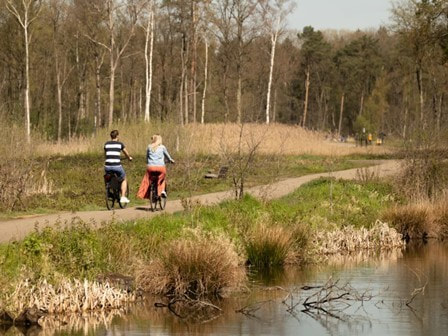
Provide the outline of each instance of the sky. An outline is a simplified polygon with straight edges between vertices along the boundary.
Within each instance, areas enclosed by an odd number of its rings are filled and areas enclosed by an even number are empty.
[[[386,25],[390,23],[390,10],[392,7],[391,0],[292,0],[296,2],[295,11],[289,16],[288,27],[292,29],[302,30],[306,26],[310,25],[319,30],[327,29],[350,30],[377,28],[381,25]]]

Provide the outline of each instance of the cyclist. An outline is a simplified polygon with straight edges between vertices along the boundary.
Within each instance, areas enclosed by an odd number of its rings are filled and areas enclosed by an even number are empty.
[[[104,168],[106,174],[115,173],[122,182],[121,185],[121,194],[120,203],[129,203],[130,201],[126,196],[127,185],[127,181],[125,172],[123,167],[121,164],[121,150],[129,160],[132,161],[132,158],[126,149],[124,144],[119,141],[119,130],[113,130],[110,134],[111,140],[106,142],[104,145],[105,157],[105,163]]]
[[[166,148],[162,143],[162,136],[156,134],[151,137],[151,144],[148,145],[146,152],[147,169],[140,186],[137,196],[142,199],[149,198],[150,183],[151,179],[150,180],[151,173],[155,172],[159,173],[158,178],[158,197],[168,197],[165,189],[166,181],[166,173],[165,158],[172,163],[176,163],[171,157]]]

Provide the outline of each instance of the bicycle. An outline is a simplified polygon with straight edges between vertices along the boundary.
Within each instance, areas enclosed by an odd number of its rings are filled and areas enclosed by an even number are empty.
[[[122,180],[120,180],[116,173],[106,173],[104,176],[106,195],[105,193],[106,205],[108,210],[113,210],[116,201],[121,209],[125,209],[128,203],[121,203],[120,201],[122,194],[121,190],[121,186]],[[128,184],[125,196],[128,197],[129,193],[129,186]]]
[[[152,211],[156,211],[157,209],[157,205],[159,205],[160,210],[164,210],[166,205],[166,197],[162,197],[158,195],[158,180],[160,173],[158,172],[152,172],[150,173],[150,177],[151,183],[149,193],[149,199],[150,207]]]

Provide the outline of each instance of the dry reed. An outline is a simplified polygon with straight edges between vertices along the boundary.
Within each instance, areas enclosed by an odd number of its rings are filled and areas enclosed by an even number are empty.
[[[433,206],[427,201],[419,201],[421,202],[405,205],[397,206],[387,209],[382,218],[389,223],[407,239],[420,239],[428,237],[433,237],[437,236],[437,231],[432,218],[432,212]]]
[[[194,233],[193,237],[180,239],[172,242],[161,248],[161,256],[139,270],[136,277],[137,285],[145,291],[154,294],[184,296],[195,298],[211,295],[218,295],[224,288],[241,286],[246,278],[244,268],[240,266],[240,260],[233,244],[228,238],[220,236],[213,236],[202,233]]]
[[[115,309],[120,309],[128,303],[135,301],[135,295],[124,290],[112,287],[109,283],[103,283],[93,282],[86,280],[82,281],[76,280],[66,280],[57,285],[53,285],[44,280],[40,280],[36,283],[32,283],[30,280],[26,279],[20,281],[15,287],[14,291],[5,297],[1,306],[4,312],[14,320],[25,311],[33,309],[46,314],[51,314],[80,313],[90,311],[97,311]]]
[[[125,142],[131,153],[144,153],[152,134],[159,133],[163,136],[164,142],[171,151],[177,150],[183,153],[208,154],[220,154],[224,147],[229,151],[237,149],[240,137],[241,125],[235,124],[207,124],[203,125],[193,124],[181,128],[174,124],[145,124],[127,124],[115,125],[114,128],[120,129],[120,139]],[[391,152],[389,148],[382,146],[357,147],[354,143],[341,143],[326,139],[326,133],[307,130],[297,126],[278,124],[267,125],[263,124],[244,124],[243,129],[243,147],[250,147],[251,143],[262,141],[258,153],[267,154],[299,155],[304,154],[341,156],[360,153],[382,154]],[[66,155],[88,152],[101,152],[105,141],[109,139],[110,130],[102,129],[94,136],[74,139],[59,144],[46,141],[40,141],[37,147],[38,152],[43,155],[53,155],[57,154]]]
[[[387,210],[382,217],[391,223],[405,238],[410,239],[435,238],[445,239],[448,238],[448,197],[445,196],[436,201],[422,200],[407,205],[397,206]]]
[[[249,263],[258,267],[265,267],[276,266],[285,264],[289,253],[292,249],[293,236],[291,232],[280,226],[275,226],[269,227],[264,224],[258,224],[249,234],[246,244],[246,252]]]
[[[362,228],[356,229],[350,225],[339,230],[329,231],[317,231],[312,234],[312,244],[315,255],[329,255],[341,253],[351,253],[363,250],[386,250],[405,247],[402,236],[398,231],[390,227],[386,224],[378,220],[371,229]]]

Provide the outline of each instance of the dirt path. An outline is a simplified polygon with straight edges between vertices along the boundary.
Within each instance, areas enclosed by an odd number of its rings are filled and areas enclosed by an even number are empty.
[[[36,227],[40,228],[57,225],[64,226],[68,225],[78,218],[93,225],[96,223],[106,222],[113,219],[117,221],[127,221],[142,218],[149,218],[160,214],[160,212],[152,213],[147,207],[131,207],[126,209],[114,211],[96,211],[63,213],[50,215],[46,215],[12,220],[0,222],[0,242],[7,242],[24,238],[27,234],[33,231]],[[291,178],[279,181],[269,185],[259,186],[247,189],[248,192],[256,197],[270,199],[279,198],[292,192],[303,184],[320,177],[325,177],[332,176],[336,178],[352,179],[357,177],[356,169],[347,170],[330,173],[313,174],[295,178]],[[210,205],[215,204],[232,197],[232,191],[212,193],[193,197],[193,200],[197,200],[202,204]],[[380,176],[392,175],[398,171],[399,165],[397,161],[383,161],[377,165],[369,168]],[[167,201],[165,213],[173,213],[183,210],[180,200]]]

